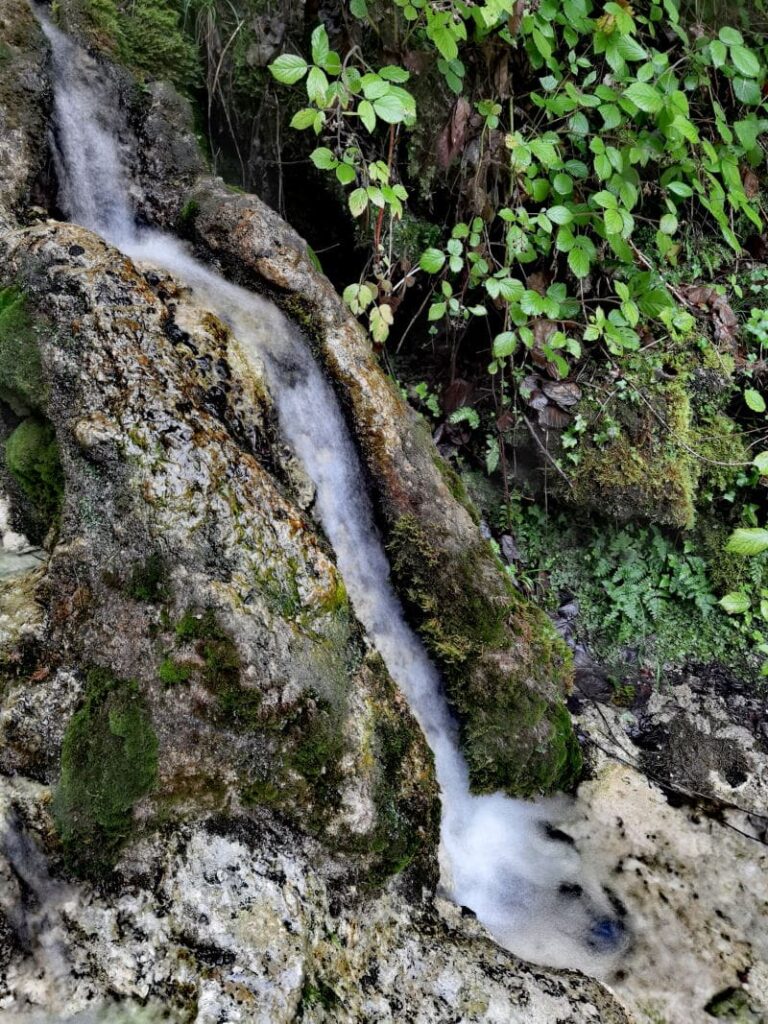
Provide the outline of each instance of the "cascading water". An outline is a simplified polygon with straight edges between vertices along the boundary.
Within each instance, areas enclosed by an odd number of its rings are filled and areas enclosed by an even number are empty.
[[[262,360],[278,411],[281,431],[316,487],[316,511],[335,554],[356,613],[413,710],[432,749],[442,796],[441,860],[445,886],[457,902],[472,909],[500,943],[518,955],[555,966],[578,967],[591,974],[606,975],[627,943],[626,934],[598,885],[586,881],[577,854],[568,843],[553,839],[547,823],[563,809],[552,803],[531,804],[496,794],[479,798],[470,794],[467,768],[458,747],[456,729],[442,694],[440,676],[408,624],[389,582],[389,566],[375,528],[358,458],[337,400],[296,327],[273,304],[221,278],[191,256],[179,241],[160,232],[136,229],[128,198],[129,184],[109,122],[111,103],[95,63],[37,12],[52,48],[55,95],[55,150],[61,191],[59,204],[72,220],[94,231],[134,260],[168,270],[231,328],[241,347]]]

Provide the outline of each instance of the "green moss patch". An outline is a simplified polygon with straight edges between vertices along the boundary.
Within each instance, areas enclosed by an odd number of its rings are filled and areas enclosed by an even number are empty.
[[[132,572],[126,588],[127,595],[135,600],[151,603],[163,601],[167,598],[167,571],[162,557],[158,554],[152,554],[144,561],[136,565]]]
[[[60,513],[64,490],[64,478],[54,431],[51,424],[36,417],[29,417],[16,428],[6,442],[5,457],[7,468],[30,503],[35,517],[46,524],[55,523]]]
[[[118,679],[105,669],[93,669],[88,673],[85,700],[70,722],[63,741],[60,779],[53,801],[54,818],[67,858],[73,867],[82,874],[98,874],[111,867],[120,846],[132,831],[134,804],[153,789],[157,774],[157,740],[146,708],[136,683]]]
[[[406,514],[395,523],[388,544],[394,580],[429,650],[443,671],[447,697],[459,721],[463,751],[469,765],[472,787],[480,793],[500,789],[520,797],[570,786],[580,771],[581,756],[562,697],[571,679],[571,656],[545,615],[525,603],[504,578],[489,549],[481,544],[455,557],[450,565],[445,565],[416,518]],[[493,585],[485,589],[482,580],[491,576]]]
[[[20,399],[28,408],[40,409],[43,399],[44,391],[40,355],[34,328],[34,322],[28,308],[26,297],[18,287],[8,287],[0,290],[0,396],[13,405]]]
[[[202,77],[197,51],[194,42],[183,32],[181,7],[172,0],[70,0],[64,2],[67,28],[72,20],[83,28],[94,44],[117,58],[141,78],[170,80],[183,91],[189,91],[200,84]]]
[[[235,643],[219,623],[214,612],[209,609],[202,612],[187,611],[176,627],[176,636],[181,641],[193,642],[197,653],[204,663],[202,678],[206,686],[217,698],[216,718],[223,725],[242,729],[257,728],[264,724],[261,708],[262,698],[258,690],[241,686],[241,660]],[[166,672],[170,674],[172,670],[168,668]]]

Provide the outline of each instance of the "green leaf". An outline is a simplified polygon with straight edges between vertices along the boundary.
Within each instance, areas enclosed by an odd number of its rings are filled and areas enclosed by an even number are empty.
[[[738,71],[747,78],[755,78],[759,75],[760,69],[760,63],[756,55],[749,49],[743,46],[736,45],[731,47],[730,52],[732,60]]]
[[[637,106],[641,110],[648,113],[656,113],[660,111],[663,105],[663,97],[654,87],[648,84],[640,82],[634,82],[624,91],[624,96]]]
[[[673,213],[668,213],[661,217],[659,224],[659,230],[666,235],[674,235],[678,229],[678,219]]]
[[[624,224],[622,215],[620,211],[616,209],[605,209],[603,216],[605,227],[607,234],[621,234],[623,230]]]
[[[283,84],[294,84],[301,80],[305,75],[308,69],[308,64],[303,58],[297,55],[289,54],[283,54],[276,59],[269,67],[269,69],[275,79]]]
[[[446,256],[444,252],[435,248],[428,248],[421,256],[419,263],[420,268],[426,272],[431,274],[438,273],[444,265],[446,260]]]
[[[364,188],[357,188],[350,193],[348,201],[350,210],[354,217],[358,217],[364,212],[368,205],[368,194]]]
[[[730,46],[739,45],[743,44],[743,36],[739,31],[731,27],[726,26],[726,27],[721,28],[718,34],[720,40],[724,43]]]
[[[356,173],[354,167],[349,164],[343,163],[339,163],[335,170],[337,180],[343,185],[347,185],[353,182],[356,177]]]
[[[746,594],[737,592],[732,592],[725,595],[719,602],[720,605],[728,615],[734,615],[742,614],[750,609],[751,600]]]
[[[499,334],[494,338],[493,347],[493,356],[498,359],[504,358],[512,355],[517,347],[517,336],[515,332],[507,331]]]
[[[390,93],[374,100],[373,105],[376,116],[387,123],[392,124],[396,124],[401,122],[406,119],[407,114],[404,105],[398,97]]]
[[[446,313],[446,302],[438,302],[431,305],[428,312],[428,321],[436,321],[441,319]]]
[[[368,15],[368,10],[366,0],[350,0],[350,11],[353,16],[359,19],[365,20]]]
[[[329,148],[321,147],[314,150],[310,155],[310,159],[317,168],[322,170],[326,170],[335,168],[339,162]]]
[[[753,465],[755,465],[759,471],[761,475],[768,475],[768,451],[764,451],[755,456],[753,460]]]
[[[690,185],[679,181],[672,181],[666,186],[668,190],[674,194],[683,198],[690,198],[693,194],[693,190]]]
[[[589,273],[591,261],[588,253],[579,247],[573,247],[568,254],[568,263],[571,270],[577,278],[582,279],[586,277]]]
[[[748,407],[753,411],[760,413],[765,412],[766,408],[765,398],[756,390],[752,388],[747,388],[744,392],[744,399]]]
[[[734,92],[739,101],[747,105],[755,106],[760,103],[762,98],[760,86],[755,79],[738,76],[732,79],[732,84]]]
[[[311,127],[314,123],[317,112],[314,108],[304,108],[296,113],[289,124],[293,128],[301,130]]]
[[[388,65],[380,69],[379,73],[380,77],[388,81],[401,84],[409,80],[410,76],[409,72],[405,69],[396,65]]]
[[[369,132],[373,132],[376,125],[376,116],[373,105],[367,100],[362,100],[358,107],[358,113],[364,125]]]
[[[571,223],[573,219],[573,214],[569,208],[563,205],[558,205],[547,209],[547,215],[552,222],[558,225],[565,225]]]
[[[747,556],[754,556],[768,550],[768,530],[761,528],[737,528],[731,535],[726,545],[726,552]]]
[[[458,56],[458,45],[451,31],[444,26],[436,26],[430,30],[428,27],[428,34],[441,54],[446,60],[450,61],[454,59]]]
[[[313,30],[311,37],[311,45],[312,57],[315,64],[322,65],[330,50],[328,36],[325,26],[321,24]]]
[[[323,105],[325,102],[326,93],[329,87],[328,79],[320,67],[312,67],[307,78],[307,92],[309,99],[319,105]]]
[[[709,50],[713,65],[716,67],[720,67],[724,65],[727,59],[727,49],[725,44],[719,40],[712,40],[709,45]]]

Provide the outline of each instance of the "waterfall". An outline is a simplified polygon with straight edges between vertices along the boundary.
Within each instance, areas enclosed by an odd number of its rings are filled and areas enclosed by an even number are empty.
[[[477,798],[470,793],[467,767],[458,747],[456,727],[443,696],[440,676],[407,621],[389,580],[389,565],[374,523],[357,453],[333,390],[319,368],[297,327],[269,301],[229,282],[192,257],[180,241],[166,234],[136,228],[128,197],[130,185],[110,123],[117,115],[96,64],[37,12],[51,45],[55,98],[55,146],[60,185],[60,206],[71,220],[93,230],[133,260],[165,270],[194,293],[196,301],[227,323],[242,347],[262,360],[277,409],[281,432],[316,487],[316,512],[332,547],[357,616],[410,705],[433,751],[442,800],[441,857],[444,885],[456,902],[472,909],[501,945],[527,959],[605,976],[626,944],[626,935],[599,886],[587,879],[573,846],[554,838],[548,822],[563,809],[555,802],[526,803],[497,794]]]

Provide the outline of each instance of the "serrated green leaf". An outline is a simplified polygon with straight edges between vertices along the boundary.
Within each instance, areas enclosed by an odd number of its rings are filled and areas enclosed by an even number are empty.
[[[765,412],[766,408],[766,402],[762,395],[756,389],[748,388],[744,392],[744,399],[748,407],[753,411],[760,413]]]
[[[419,261],[419,265],[421,269],[428,273],[438,273],[443,267],[446,260],[446,256],[444,252],[435,248],[429,248],[423,252]]]
[[[310,159],[317,169],[326,170],[335,168],[339,162],[331,150],[325,147],[321,147],[314,150],[310,155]]]
[[[310,69],[307,79],[307,94],[310,100],[319,105],[324,104],[326,95],[329,85],[328,79],[321,68],[315,66]]]
[[[725,595],[719,602],[720,605],[727,614],[732,615],[742,614],[750,609],[751,600],[746,594],[738,592],[732,592]]]
[[[730,54],[733,62],[739,72],[747,78],[755,78],[759,75],[760,69],[760,62],[756,55],[749,49],[743,46],[735,45],[730,48]]]
[[[366,99],[363,99],[358,106],[358,113],[364,125],[369,132],[373,132],[376,125],[376,116],[373,105]]]
[[[493,347],[493,356],[497,359],[505,358],[513,354],[517,346],[517,336],[515,332],[507,331],[499,334],[494,338]]]
[[[580,279],[584,278],[589,274],[591,262],[588,253],[584,251],[581,247],[573,247],[568,254],[568,265],[575,276]]]
[[[760,87],[758,83],[755,79],[738,76],[732,79],[732,86],[737,99],[746,105],[755,106],[761,102],[762,96]]]
[[[726,545],[726,552],[747,556],[754,556],[768,550],[768,530],[761,528],[737,528],[731,535]]]
[[[392,124],[396,124],[402,122],[407,117],[405,108],[398,96],[389,93],[373,101],[373,106],[376,116],[387,123]]]
[[[349,207],[351,212],[354,217],[358,217],[364,212],[368,205],[368,194],[364,188],[357,188],[350,193],[348,200]]]
[[[343,185],[351,184],[356,178],[356,173],[354,167],[349,164],[343,163],[339,163],[335,170],[337,180]]]
[[[290,127],[301,130],[311,127],[314,123],[317,112],[314,108],[304,108],[296,113],[293,117],[290,123]]]
[[[268,68],[275,79],[283,84],[294,84],[301,80],[307,72],[308,68],[307,62],[301,56],[290,54],[283,54],[276,59]]]
[[[321,24],[314,29],[311,36],[311,46],[312,58],[315,64],[322,65],[324,60],[328,54],[330,49],[328,35],[324,25]]]
[[[409,80],[410,76],[409,72],[405,69],[396,65],[387,65],[379,70],[380,77],[388,81],[401,84]]]
[[[557,205],[547,209],[547,215],[552,222],[558,225],[565,225],[571,223],[573,219],[573,213],[569,208],[563,205]]]
[[[634,82],[624,91],[624,96],[637,106],[641,110],[648,113],[657,113],[662,109],[663,103],[663,98],[661,93],[654,87],[646,83],[638,82]]]

